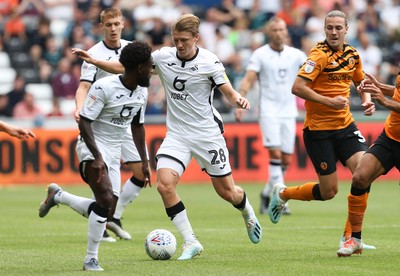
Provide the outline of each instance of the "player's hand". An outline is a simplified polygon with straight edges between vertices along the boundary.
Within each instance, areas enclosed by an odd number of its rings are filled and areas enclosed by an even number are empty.
[[[374,76],[367,73],[365,73],[365,74],[372,83],[373,83],[378,87],[380,83],[379,82]]]
[[[378,88],[375,84],[371,83],[367,84],[365,84],[362,91],[371,95],[371,99],[375,101],[384,106],[385,106],[385,104],[386,98],[381,89]]]
[[[144,187],[148,187],[147,186],[151,187],[151,172],[150,167],[148,162],[142,162],[142,172],[144,176]]]
[[[80,117],[80,110],[78,109],[76,109],[74,113],[74,118],[77,123],[79,123]]]
[[[107,170],[104,162],[101,156],[98,158],[94,159],[92,163],[92,168],[94,171],[95,176],[96,174],[96,183],[99,184],[100,184],[105,176]]]
[[[373,102],[365,102],[361,104],[364,109],[364,114],[365,116],[369,116],[373,115],[373,114],[375,111],[376,110],[375,105]]]
[[[85,61],[89,63],[92,63],[92,58],[90,54],[86,51],[78,48],[72,48],[71,50],[73,54],[77,55],[80,58]]]
[[[33,131],[27,129],[19,128],[14,128],[16,129],[12,129],[8,132],[10,136],[17,137],[15,138],[21,139],[36,138],[36,136]]]
[[[244,97],[240,96],[236,101],[236,105],[240,108],[248,110],[250,109],[250,104],[248,100]]]
[[[347,108],[348,106],[349,100],[346,98],[342,96],[337,96],[330,99],[330,107],[331,107],[338,110]]]

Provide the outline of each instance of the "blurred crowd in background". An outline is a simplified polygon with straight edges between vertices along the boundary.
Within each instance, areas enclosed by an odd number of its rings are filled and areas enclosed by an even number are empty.
[[[0,116],[35,120],[38,116],[47,117],[71,117],[75,108],[74,95],[79,82],[81,61],[70,52],[72,47],[87,49],[102,39],[102,31],[99,26],[99,15],[102,10],[113,5],[122,9],[125,19],[125,27],[121,38],[129,40],[139,39],[148,41],[154,49],[173,45],[170,36],[170,24],[182,14],[192,13],[200,17],[202,21],[200,32],[201,39],[199,45],[214,52],[224,64],[228,75],[233,85],[237,89],[244,74],[251,52],[268,42],[264,29],[265,22],[273,15],[281,17],[286,21],[289,31],[289,44],[302,50],[307,54],[312,46],[324,39],[324,18],[328,11],[338,9],[347,13],[349,20],[349,30],[346,41],[358,50],[363,62],[364,71],[377,77],[381,82],[393,84],[397,75],[400,56],[400,0],[217,0],[213,1],[155,0],[0,0]],[[148,115],[165,113],[165,96],[159,77],[152,77],[147,110]],[[232,109],[219,93],[215,93],[214,106],[222,113],[231,113]],[[361,110],[360,101],[353,87],[351,101],[352,110]],[[250,100],[256,103],[258,97],[256,87],[254,93],[249,94]],[[258,104],[253,104],[252,114],[256,116]],[[299,109],[304,108],[299,101]]]

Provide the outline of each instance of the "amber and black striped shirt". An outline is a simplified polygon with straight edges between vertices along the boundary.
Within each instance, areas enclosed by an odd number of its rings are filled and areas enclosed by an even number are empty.
[[[299,71],[298,76],[311,82],[307,84],[313,90],[321,95],[328,97],[342,96],[348,98],[350,97],[350,86],[352,81],[358,84],[364,79],[364,74],[362,68],[362,63],[359,55],[355,48],[345,43],[342,51],[338,51],[331,48],[326,41],[322,41],[312,48],[306,62]],[[322,104],[308,101],[305,102],[306,116],[304,124],[305,129],[307,127],[311,130],[333,130],[342,129],[346,127],[354,121],[349,107],[339,110],[334,109]]]

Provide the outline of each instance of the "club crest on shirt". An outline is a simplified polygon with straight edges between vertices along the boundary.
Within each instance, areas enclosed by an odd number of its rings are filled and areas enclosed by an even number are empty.
[[[90,93],[88,96],[87,101],[87,103],[86,103],[88,107],[92,107],[94,104],[97,98],[96,97],[96,96]]]
[[[310,60],[307,60],[305,66],[304,70],[305,70],[306,73],[310,73],[313,72],[314,69],[316,65],[316,63]]]

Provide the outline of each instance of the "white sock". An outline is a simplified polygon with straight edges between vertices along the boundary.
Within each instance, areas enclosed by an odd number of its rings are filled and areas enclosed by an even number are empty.
[[[192,242],[196,240],[196,238],[193,231],[190,223],[187,216],[186,209],[177,214],[173,219],[172,221],[175,226],[182,236],[185,242]]]
[[[269,179],[264,188],[262,192],[263,196],[269,196],[272,192],[274,185],[278,183],[284,183],[284,180],[281,165],[281,161],[279,160],[272,159],[270,160],[269,169]]]
[[[66,205],[68,206],[81,215],[82,215],[87,218],[88,216],[88,209],[90,205],[94,202],[94,200],[74,195],[65,191],[61,190],[61,191],[57,193],[54,197],[55,202],[59,204]]]
[[[248,200],[247,196],[246,195],[246,200],[244,208],[241,210],[242,214],[242,216],[246,218],[250,217],[254,217],[255,215],[253,207],[251,205]]]
[[[142,188],[136,185],[129,179],[128,179],[123,186],[119,199],[118,199],[115,212],[113,216],[114,218],[119,219],[121,218],[124,210],[139,194]]]
[[[101,239],[106,228],[106,223],[107,219],[106,217],[102,217],[98,215],[93,211],[92,211],[89,216],[88,223],[88,241],[87,250],[85,258],[85,262],[87,262],[92,258],[98,259],[98,251]]]

